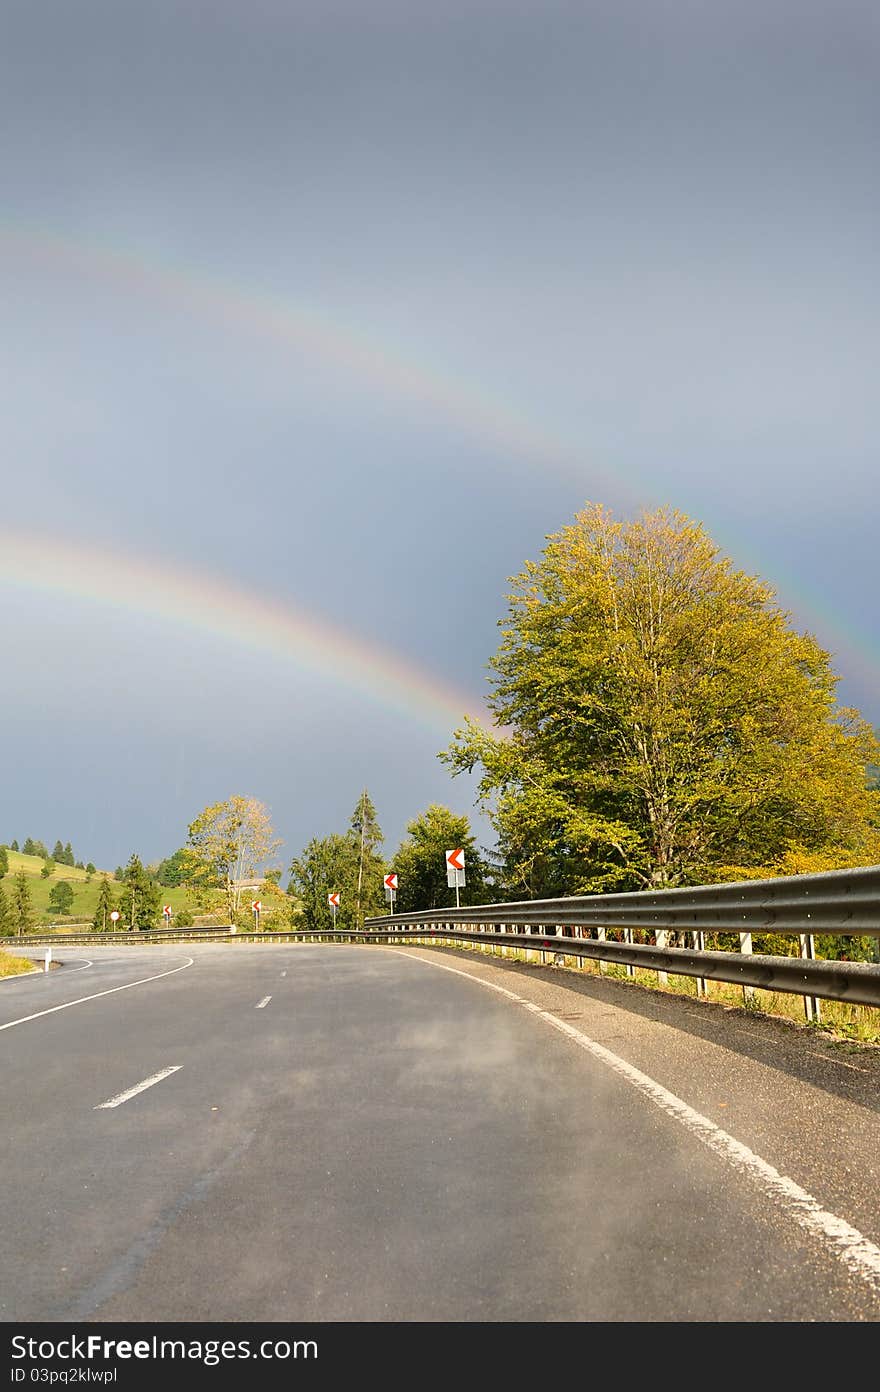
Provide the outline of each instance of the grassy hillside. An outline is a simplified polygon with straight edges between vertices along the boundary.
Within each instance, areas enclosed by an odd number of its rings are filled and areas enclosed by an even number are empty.
[[[122,887],[118,882],[113,881],[111,872],[97,871],[89,883],[86,871],[59,864],[49,878],[42,878],[43,859],[8,850],[9,872],[1,881],[8,899],[11,895],[13,876],[23,869],[27,877],[33,909],[37,923],[65,922],[92,918],[95,912],[101,881],[104,876],[110,880],[114,898],[118,900]],[[48,900],[52,886],[62,880],[69,883],[75,894],[70,914],[66,918],[50,911]],[[169,903],[175,913],[186,907],[196,908],[185,888],[164,888],[160,890],[162,903]]]

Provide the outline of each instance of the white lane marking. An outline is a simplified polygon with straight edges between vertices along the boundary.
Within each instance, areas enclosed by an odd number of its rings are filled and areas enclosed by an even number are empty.
[[[0,1025],[0,1032],[16,1026],[71,1007],[81,1003],[85,1003],[153,981],[158,980],[186,969],[194,963],[194,959],[188,957],[182,965],[171,970],[116,987],[112,988],[67,1002]]]
[[[72,974],[75,972],[86,969],[94,965],[94,961],[86,959],[83,966],[70,969],[66,974]],[[77,960],[76,958],[71,960]]]
[[[669,1115],[675,1118],[708,1147],[757,1182],[799,1225],[824,1242],[831,1253],[842,1260],[852,1274],[863,1280],[880,1295],[880,1248],[849,1223],[827,1210],[806,1190],[650,1077],[560,1018],[497,984],[444,964],[413,956],[404,949],[388,948],[401,956],[462,976],[525,1006],[528,1011],[540,1017],[628,1081]]]
[[[164,1069],[105,1102],[96,1106],[93,1110],[111,1109],[117,1107],[181,1069],[182,1065],[174,1065]]]
[[[281,972],[281,976],[282,978],[287,976],[287,972],[286,970]]]
[[[265,1008],[272,999],[271,995],[267,995],[258,1003],[255,1008],[260,1009]]]

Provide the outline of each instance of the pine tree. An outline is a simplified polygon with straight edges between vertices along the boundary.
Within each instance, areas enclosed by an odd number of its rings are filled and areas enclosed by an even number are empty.
[[[11,911],[7,896],[1,884],[0,887],[0,936],[5,936],[12,933]]]
[[[63,852],[63,863],[72,867],[75,865],[75,859],[71,844],[69,841],[65,846]]]
[[[379,850],[384,838],[378,823],[376,809],[365,788],[358,800],[350,821],[350,834],[357,844],[357,880],[355,894],[355,926],[362,929],[366,906],[381,910],[381,900],[378,895],[383,864]]]
[[[0,848],[0,879],[7,874],[9,869],[8,856],[6,845],[2,845]]]
[[[36,848],[35,843],[32,838],[28,837],[25,841],[23,846],[22,853],[26,855],[36,855]]]
[[[57,863],[65,863],[64,854],[64,848],[59,838],[56,842],[52,852],[52,859]]]
[[[139,930],[146,931],[156,927],[159,908],[159,889],[151,880],[138,856],[133,853],[124,871],[122,892],[119,903],[119,907],[121,915],[120,926],[133,931]]]
[[[18,841],[14,839],[9,846],[11,850],[17,853],[19,852],[19,846]]]
[[[33,922],[33,912],[27,876],[22,868],[14,877],[12,894],[11,913],[12,929],[20,936],[29,930]]]
[[[96,931],[103,932],[110,930],[113,926],[110,915],[116,904],[110,882],[105,876],[101,882],[93,922],[93,926]]]

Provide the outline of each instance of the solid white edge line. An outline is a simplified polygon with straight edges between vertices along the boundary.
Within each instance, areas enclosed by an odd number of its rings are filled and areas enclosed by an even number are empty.
[[[24,1023],[61,1011],[81,1003],[85,1003],[97,999],[166,977],[183,970],[194,964],[194,959],[188,957],[183,964],[171,970],[116,987],[112,988],[67,1002],[0,1025],[0,1032]]]
[[[845,1220],[828,1211],[806,1190],[646,1074],[563,1020],[502,986],[461,970],[417,956],[403,949],[388,948],[399,955],[456,974],[505,996],[544,1020],[624,1078],[668,1114],[680,1122],[710,1149],[756,1181],[800,1226],[821,1239],[833,1255],[842,1260],[852,1274],[858,1276],[880,1296],[880,1248]]]
[[[166,1068],[103,1103],[96,1106],[93,1110],[112,1109],[117,1107],[181,1069],[183,1065],[173,1065]]]
[[[260,1009],[265,1008],[272,999],[272,995],[266,995],[254,1008]]]

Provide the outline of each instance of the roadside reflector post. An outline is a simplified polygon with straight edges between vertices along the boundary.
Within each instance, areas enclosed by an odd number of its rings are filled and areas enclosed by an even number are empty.
[[[601,926],[596,928],[596,937],[599,942],[606,942],[606,930],[604,926]],[[601,959],[599,961],[599,968],[600,974],[605,974],[607,965],[605,961]]]
[[[804,995],[804,1003],[805,1015],[808,1022],[815,1023],[821,1023],[820,1002],[815,996]],[[815,960],[815,943],[813,934],[799,934],[800,954],[802,959]]]
[[[52,950],[51,945],[46,948],[44,963],[44,971],[48,974],[52,958]]]

